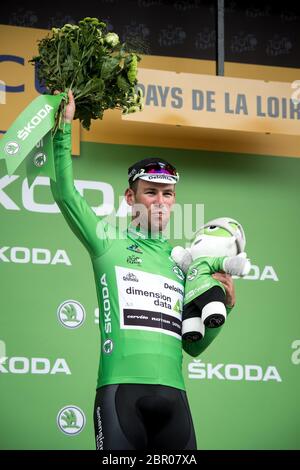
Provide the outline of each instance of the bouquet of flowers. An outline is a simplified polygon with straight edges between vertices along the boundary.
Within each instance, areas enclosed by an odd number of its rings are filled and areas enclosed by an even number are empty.
[[[123,114],[135,112],[143,109],[143,99],[141,89],[136,90],[137,80],[137,65],[141,58],[136,53],[126,42],[121,43],[117,34],[107,31],[106,23],[94,18],[86,17],[76,25],[66,24],[61,28],[52,28],[51,34],[39,41],[38,45],[39,55],[33,58],[30,62],[37,63],[39,80],[51,94],[56,90],[66,92],[71,89],[75,98],[76,106],[75,119],[79,119],[85,129],[90,129],[91,119],[103,119],[103,114],[106,109],[121,109]],[[59,127],[66,103],[63,99],[57,115],[55,127]]]

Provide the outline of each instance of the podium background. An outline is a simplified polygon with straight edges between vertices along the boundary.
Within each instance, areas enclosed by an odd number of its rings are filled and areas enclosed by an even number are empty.
[[[182,178],[177,188],[177,202],[181,204],[204,204],[204,220],[222,216],[232,216],[243,224],[247,237],[247,251],[252,263],[252,269],[247,279],[236,279],[237,304],[217,339],[196,361],[184,353],[183,371],[199,449],[300,449],[299,373],[300,369],[300,318],[297,297],[299,270],[299,178],[300,162],[299,158],[277,157],[238,153],[180,149],[161,147],[155,139],[152,147],[106,143],[88,141],[88,132],[80,142],[77,125],[77,144],[80,155],[73,158],[74,175],[77,188],[81,188],[90,205],[101,211],[106,203],[112,202],[117,211],[126,186],[127,169],[134,161],[154,155],[167,159],[177,166]],[[55,204],[46,178],[37,179],[32,191],[28,189],[24,167],[20,168],[15,176],[8,179],[3,160],[0,160],[0,277],[1,286],[0,307],[0,355],[8,358],[0,363],[0,449],[94,449],[92,414],[99,357],[98,311],[92,268],[87,252],[71,232]],[[7,104],[0,106],[0,131],[5,132],[13,119],[37,94],[32,66],[25,65],[22,71],[17,64],[1,62],[0,79],[15,85],[25,82],[25,89],[19,93],[7,93]],[[26,61],[35,51],[24,41],[14,42],[15,34],[8,43],[6,26],[0,26],[0,55],[21,55],[20,48],[26,49]],[[63,303],[75,302],[78,309],[75,321],[69,321],[59,308]],[[68,428],[60,416],[73,409],[76,416]],[[31,45],[41,34],[41,30],[31,29]],[[11,27],[11,33],[17,29],[27,37],[28,29]],[[184,245],[187,239],[174,240],[171,236],[171,242]]]
[[[236,279],[237,304],[218,338],[196,362],[184,353],[183,371],[200,449],[284,449],[299,448],[299,374],[300,352],[299,330],[300,320],[297,311],[297,281],[299,277],[298,248],[300,225],[297,217],[299,194],[298,178],[300,161],[296,159],[266,158],[216,153],[84,143],[81,149],[81,158],[73,157],[75,180],[104,182],[112,187],[117,202],[125,187],[127,166],[134,161],[154,154],[168,159],[178,166],[182,178],[177,190],[177,201],[181,203],[205,204],[205,220],[216,216],[231,215],[243,223],[248,239],[247,250],[253,265],[249,279]],[[34,212],[23,207],[26,197],[24,172],[19,171],[19,177],[4,191],[20,210],[7,210],[1,204],[1,247],[8,247],[2,254],[0,265],[1,297],[0,339],[5,342],[8,359],[0,376],[1,401],[0,406],[1,423],[0,442],[2,449],[48,449],[93,448],[92,412],[99,355],[98,326],[95,322],[97,303],[91,264],[85,249],[72,233],[60,213]],[[56,419],[60,409],[77,405],[86,415],[86,427],[77,435],[66,435],[57,425]],[[74,329],[65,326],[58,320],[57,309],[62,303],[71,299],[85,307],[85,323]],[[36,203],[52,206],[53,202],[49,187],[36,185],[33,192]],[[50,364],[49,373],[37,373],[32,366],[32,358],[46,358]],[[101,204],[101,192],[87,189],[84,194],[92,207]],[[39,253],[38,258],[48,264],[32,263],[34,248],[48,250],[48,254]],[[61,371],[51,373],[58,358],[66,360],[67,367],[56,364]],[[261,380],[248,380],[249,365],[259,366],[249,374]],[[209,371],[218,364],[224,364],[210,379]],[[47,372],[49,365],[43,362],[36,367]],[[54,260],[58,250],[64,250],[65,254],[58,256]]]

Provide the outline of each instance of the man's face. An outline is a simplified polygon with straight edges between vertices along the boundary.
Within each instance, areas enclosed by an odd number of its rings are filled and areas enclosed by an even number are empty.
[[[131,189],[127,189],[125,195],[128,204],[132,206],[133,210],[133,217],[139,222],[142,227],[155,232],[164,230],[169,221],[172,206],[175,202],[175,195],[174,184],[154,183],[139,179],[136,192]]]

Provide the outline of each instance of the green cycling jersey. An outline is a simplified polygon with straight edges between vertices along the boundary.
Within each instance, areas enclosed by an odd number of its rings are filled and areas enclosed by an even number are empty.
[[[99,319],[101,350],[97,386],[124,383],[157,384],[169,386],[185,390],[185,386],[182,371],[182,347],[189,355],[198,356],[210,343],[222,328],[209,332],[201,342],[191,343],[181,340],[181,331],[182,311],[185,279],[183,273],[170,256],[172,247],[163,236],[152,237],[137,230],[131,225],[120,235],[115,228],[97,216],[74,186],[71,153],[71,125],[66,123],[64,131],[58,130],[54,138],[54,156],[56,180],[50,182],[53,196],[70,228],[88,250],[93,267],[99,310]]]
[[[98,387],[110,384],[127,383],[161,384],[185,390],[182,369],[181,321],[184,287],[184,274],[171,258],[172,245],[163,237],[152,238],[130,226],[122,236],[109,224],[102,221],[94,212],[75,188],[73,180],[71,154],[71,126],[66,124],[65,131],[58,131],[54,139],[54,148],[56,175],[56,182],[51,180],[51,189],[54,198],[72,230],[88,250],[92,262],[99,306],[99,321],[101,341],[101,349],[98,379]]]

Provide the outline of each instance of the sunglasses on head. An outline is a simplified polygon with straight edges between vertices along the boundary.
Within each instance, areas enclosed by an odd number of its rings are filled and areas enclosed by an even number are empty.
[[[143,175],[148,174],[164,174],[169,175],[173,177],[178,181],[179,177],[179,175],[175,168],[171,165],[167,163],[159,162],[154,162],[152,163],[146,164],[144,167],[138,170],[133,170],[129,176],[129,178],[134,174],[133,178],[132,176],[132,181],[136,181],[135,180]]]

